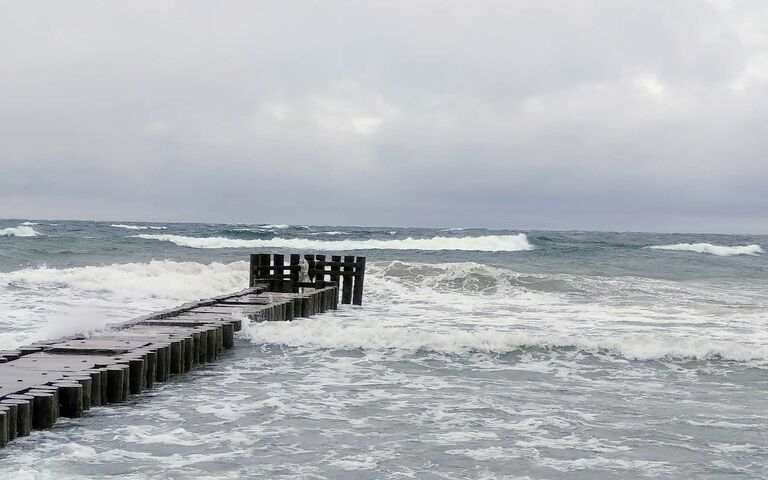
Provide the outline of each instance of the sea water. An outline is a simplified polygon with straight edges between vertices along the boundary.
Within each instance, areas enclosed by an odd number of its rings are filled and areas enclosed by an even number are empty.
[[[363,307],[344,306],[338,311],[292,322],[246,324],[238,336],[237,347],[219,361],[115,407],[94,408],[83,418],[60,421],[53,430],[35,432],[0,451],[1,479],[230,479],[245,478],[378,479],[382,478],[501,479],[768,478],[768,236],[618,233],[253,224],[226,225],[112,222],[0,220],[0,350],[65,334],[86,333],[112,323],[187,301],[242,289],[247,285],[247,256],[254,252],[353,254],[368,256]]]

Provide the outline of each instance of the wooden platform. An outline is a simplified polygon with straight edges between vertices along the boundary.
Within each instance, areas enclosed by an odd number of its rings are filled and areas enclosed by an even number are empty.
[[[272,321],[288,321],[338,308],[339,290],[337,286],[318,285],[314,288],[305,287],[301,293],[268,292],[269,284],[255,286],[232,294],[190,303],[118,324],[86,338],[63,338],[27,345],[14,350],[0,352],[0,447],[17,437],[28,435],[32,429],[51,428],[59,417],[80,417],[93,407],[123,402],[173,375],[181,375],[203,364],[216,361],[226,349],[233,348],[235,332],[241,329],[244,317],[253,322]]]

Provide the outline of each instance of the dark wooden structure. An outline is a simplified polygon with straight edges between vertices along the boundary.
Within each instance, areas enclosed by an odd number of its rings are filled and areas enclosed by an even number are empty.
[[[282,255],[256,256],[258,270],[254,270],[254,256],[251,257],[251,283],[247,290],[190,303],[118,324],[87,337],[54,339],[0,352],[0,448],[17,437],[29,435],[31,430],[51,428],[59,417],[80,417],[92,408],[123,402],[160,382],[220,358],[226,350],[235,347],[235,332],[241,329],[243,322],[288,321],[337,309],[339,300],[339,281],[342,277],[342,301],[361,303],[365,258],[345,257],[343,262],[335,257],[328,263],[322,255],[305,256],[311,267],[312,281],[299,281],[299,270],[284,267]],[[291,255],[289,267],[299,264],[299,255]]]
[[[329,261],[326,255],[314,254],[303,255],[303,259],[306,263],[306,278],[302,278],[302,256],[298,254],[289,255],[287,264],[285,254],[250,254],[250,285],[264,284],[269,286],[271,291],[297,293],[304,287],[321,288],[327,286],[337,286],[341,292],[341,304],[362,305],[366,257],[358,256],[331,256]]]

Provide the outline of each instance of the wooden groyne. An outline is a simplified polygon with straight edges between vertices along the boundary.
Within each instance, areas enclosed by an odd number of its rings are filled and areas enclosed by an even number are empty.
[[[256,254],[251,256],[249,287],[238,292],[190,303],[127,321],[86,337],[72,337],[39,342],[8,351],[0,351],[0,447],[18,437],[29,435],[31,430],[51,428],[59,417],[81,417],[91,408],[124,402],[174,375],[181,375],[201,365],[216,361],[224,351],[235,347],[234,334],[241,329],[244,317],[252,322],[288,321],[338,309],[340,292],[342,303],[361,304],[365,257],[333,257],[328,263],[323,255],[305,256],[303,263],[299,255],[291,255],[289,264],[285,266],[283,254]]]

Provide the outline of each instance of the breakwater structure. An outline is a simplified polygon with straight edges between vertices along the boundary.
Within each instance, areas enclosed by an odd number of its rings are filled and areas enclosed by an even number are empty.
[[[235,332],[242,328],[242,322],[290,321],[337,309],[339,303],[362,305],[365,257],[314,255],[289,255],[287,264],[283,254],[251,254],[248,287],[238,292],[189,303],[109,326],[103,330],[84,336],[51,339],[0,352],[0,447],[16,438],[29,435],[32,430],[51,428],[59,417],[82,417],[92,408],[124,402],[174,375],[180,375],[220,358],[224,351],[235,347]]]

